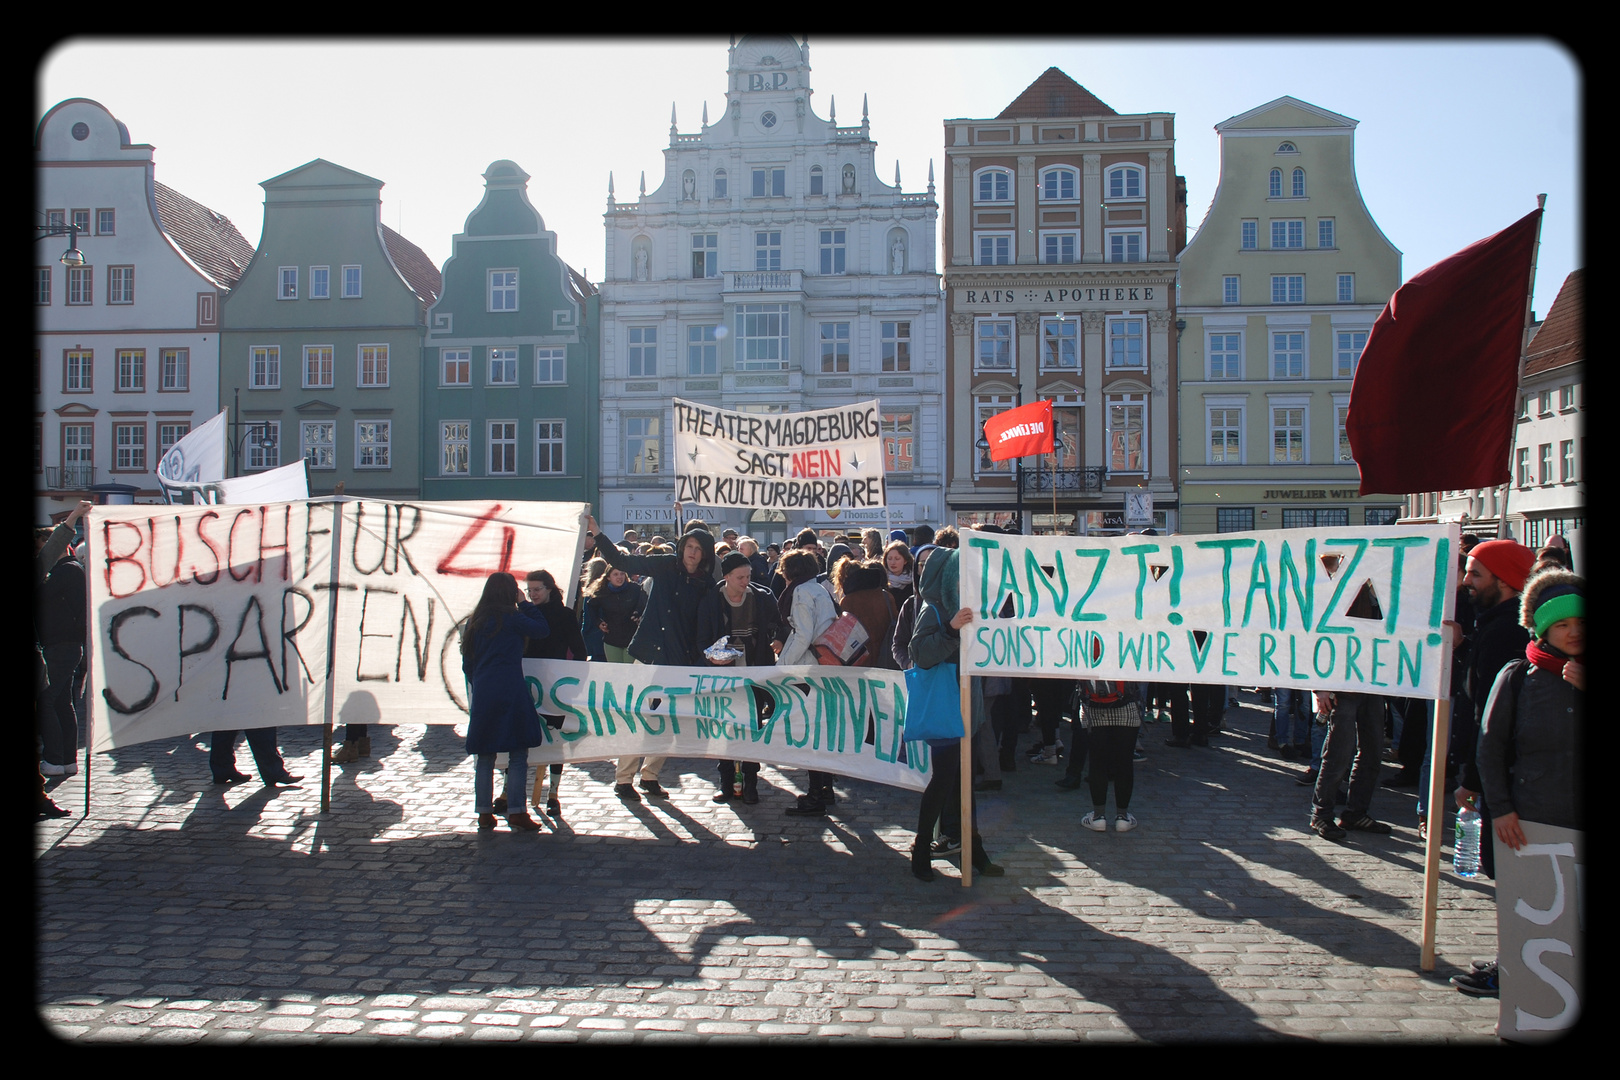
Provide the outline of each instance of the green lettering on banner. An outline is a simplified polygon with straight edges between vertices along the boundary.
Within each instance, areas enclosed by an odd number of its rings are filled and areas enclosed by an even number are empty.
[[[980,554],[980,595],[979,618],[991,618],[989,595],[989,551],[993,548],[1000,549],[1000,542],[980,537],[971,537],[968,542],[970,549],[978,549]]]
[[[579,723],[579,730],[571,733],[559,729],[556,733],[566,742],[573,742],[586,734],[586,718],[577,708],[564,702],[557,697],[557,688],[565,686],[578,686],[580,682],[579,678],[565,677],[557,680],[551,686],[548,695],[553,704],[559,711],[568,713]],[[541,724],[549,739],[550,725]]]
[[[892,725],[896,728],[890,749],[885,753],[884,723],[892,718],[882,710],[880,690],[888,684],[879,679],[869,678],[862,680],[863,698],[870,701],[870,714],[873,718],[874,730],[874,755],[880,760],[893,763],[896,759],[896,749],[898,745],[900,724]]]
[[[898,749],[903,741],[903,734],[907,712],[907,701],[903,679],[890,682],[894,701],[893,741],[891,749],[891,760],[897,759]],[[908,752],[908,762],[911,756]]]
[[[1410,685],[1415,687],[1419,684],[1422,656],[1422,641],[1414,642],[1414,651],[1409,654],[1404,641],[1397,640],[1397,686],[1401,685],[1404,672],[1410,674]]]
[[[1279,566],[1276,591],[1278,604],[1277,625],[1278,630],[1287,630],[1288,604],[1287,589],[1291,586],[1301,619],[1303,630],[1309,631],[1314,608],[1315,538],[1310,538],[1305,542],[1304,559],[1306,566],[1303,590],[1301,595],[1301,576],[1293,560],[1289,542],[1284,540],[1279,551]]]
[[[1425,546],[1429,543],[1428,537],[1397,537],[1393,538],[1377,538],[1372,541],[1372,546],[1391,548],[1391,567],[1390,590],[1385,617],[1386,633],[1392,634],[1395,628],[1400,602],[1402,587],[1404,556],[1407,549]]]
[[[864,746],[867,722],[864,709],[858,712],[854,695],[847,681],[840,679],[835,682],[835,692],[840,696],[842,703],[841,715],[847,719],[855,754],[860,755]],[[844,752],[845,747],[844,728],[841,724],[839,736],[839,752]],[[863,699],[864,706],[864,687],[862,687]]]
[[[626,734],[635,734],[636,725],[632,716],[633,706],[633,686],[626,686],[624,707],[620,708],[616,699],[612,682],[603,683],[602,709],[609,719],[611,729],[613,713],[617,712],[626,729]]]
[[[1379,659],[1379,646],[1390,644],[1387,640],[1374,637],[1372,641],[1372,661],[1369,682],[1374,686],[1387,687],[1388,683],[1379,681],[1377,676],[1380,667],[1388,666],[1387,662]]]
[[[1170,644],[1170,637],[1167,632],[1159,631],[1155,634],[1157,643],[1156,652],[1157,662],[1166,669],[1173,671],[1175,670],[1173,663],[1167,654]]]
[[[772,707],[770,720],[763,722],[756,719],[752,727],[752,741],[770,744],[772,735],[779,717],[777,708]],[[768,686],[754,683],[752,679],[743,677],[743,691],[746,698],[758,713],[758,694],[775,699]]]
[[[1348,567],[1341,566],[1338,572],[1338,582],[1333,594],[1325,606],[1316,629],[1316,633],[1333,633],[1354,634],[1354,628],[1347,626],[1332,626],[1328,624],[1328,619],[1335,609],[1347,585],[1351,580],[1368,544],[1367,539],[1354,538],[1350,539],[1328,539],[1323,542],[1328,545],[1336,545],[1341,544],[1353,546],[1355,550]],[[1347,661],[1349,653],[1347,648]]]
[[[812,749],[822,749],[822,741],[825,736],[828,751],[834,750],[838,741],[842,736],[842,725],[838,715],[843,701],[830,687],[832,680],[822,679],[811,683],[817,690]]]
[[[1293,634],[1289,634],[1289,650],[1290,670],[1289,675],[1291,679],[1303,681],[1310,677],[1305,673],[1299,672],[1297,666],[1297,637]]]
[[[1194,631],[1188,630],[1187,635],[1190,651],[1193,657],[1196,671],[1201,673],[1207,661],[1213,636],[1206,633],[1201,647],[1198,643]]]
[[[1014,616],[1022,618],[1025,614],[1025,598],[1018,586],[1016,571],[1010,552],[1004,549],[1001,552],[1001,572],[992,612],[986,612],[987,617],[1002,610],[1004,599],[1010,594],[1017,599],[1014,606]]]
[[[1169,597],[1172,608],[1178,607],[1181,602],[1181,584],[1184,568],[1183,552],[1180,545],[1171,545],[1172,569],[1169,585]],[[1172,610],[1166,618],[1173,625],[1180,625],[1184,618],[1179,611]]]
[[[1312,661],[1314,670],[1317,676],[1323,678],[1331,678],[1336,661],[1336,646],[1332,637],[1318,637],[1314,646]],[[1321,662],[1322,647],[1325,643],[1328,647],[1328,656],[1325,668]]]
[[[1030,600],[1028,614],[1032,617],[1040,613],[1040,591],[1043,587],[1049,595],[1055,608],[1055,614],[1059,619],[1064,616],[1069,590],[1061,556],[1055,558],[1055,571],[1061,592],[1043,570],[1031,549],[1025,549],[1024,562]]]
[[[1125,662],[1129,660],[1133,662],[1134,670],[1140,671],[1142,666],[1142,639],[1134,636],[1129,642],[1121,631],[1119,637],[1119,645],[1120,667],[1123,668]]]
[[[1362,644],[1359,638],[1352,635],[1346,639],[1346,649],[1344,678],[1348,680],[1353,676],[1359,682],[1366,682],[1366,678],[1356,665],[1356,661],[1362,649]]]
[[[1264,678],[1268,665],[1272,674],[1281,675],[1275,663],[1271,658],[1277,646],[1277,640],[1273,634],[1262,632],[1259,637],[1259,675]]]
[[[1229,669],[1229,662],[1234,658],[1231,648],[1232,640],[1241,636],[1238,632],[1223,634],[1222,674],[1226,676],[1238,676],[1237,672]]]
[[[1120,554],[1135,555],[1137,562],[1139,579],[1135,594],[1134,617],[1139,620],[1143,617],[1143,596],[1146,584],[1149,578],[1149,572],[1146,562],[1146,555],[1160,550],[1158,544],[1137,544],[1120,548]]]
[[[1235,539],[1203,541],[1196,541],[1196,547],[1209,549],[1220,548],[1223,553],[1222,580],[1222,595],[1223,625],[1228,628],[1231,626],[1230,577],[1233,549],[1252,547],[1257,543],[1252,537]]]
[[[681,733],[678,715],[678,703],[680,698],[691,693],[690,688],[670,687],[664,687],[669,706],[669,720],[672,734],[678,737]]]
[[[776,704],[772,718],[773,724],[780,720],[784,730],[784,742],[796,748],[806,746],[811,736],[812,721],[796,686],[789,681],[767,682]],[[803,716],[801,738],[795,739],[792,734],[792,724],[796,714]]]
[[[651,723],[645,705],[646,699],[662,689],[660,687],[649,685],[643,689],[636,699],[635,706],[636,715],[641,724],[644,734],[659,735],[663,733],[665,726],[665,720],[654,712],[651,720],[656,720],[658,727],[654,728]]]
[[[1273,603],[1271,591],[1271,580],[1267,560],[1266,546],[1264,541],[1258,541],[1256,549],[1256,554],[1251,566],[1251,575],[1243,612],[1242,626],[1247,629],[1251,617],[1253,596],[1256,590],[1262,591],[1268,611],[1268,625],[1273,629],[1278,629],[1277,612]]]
[[[1101,549],[1075,549],[1075,555],[1086,558],[1097,558],[1097,563],[1089,587],[1072,609],[1071,614],[1071,621],[1104,621],[1108,616],[1104,613],[1083,613],[1083,607],[1099,584],[1110,553],[1106,547]]]
[[[593,681],[587,686],[587,695],[586,706],[595,734],[599,736],[603,736],[602,717],[597,708],[597,683]],[[612,723],[611,716],[609,716],[607,734],[611,735],[615,733]]]
[[[699,738],[712,738],[716,737],[717,733],[709,720],[701,717],[695,717],[693,721],[695,735]]]
[[[1438,540],[1436,547],[1429,625],[1434,629],[1438,629],[1441,625],[1449,591],[1446,587],[1449,574],[1450,541],[1448,536]]]

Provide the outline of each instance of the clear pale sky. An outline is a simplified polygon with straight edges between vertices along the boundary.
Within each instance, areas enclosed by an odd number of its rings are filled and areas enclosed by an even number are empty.
[[[610,169],[620,201],[634,201],[643,170],[650,190],[661,180],[673,102],[681,133],[697,133],[705,101],[716,123],[724,110],[727,38],[425,43],[407,41],[72,39],[45,56],[38,67],[36,119],[66,97],[94,98],[126,125],[133,141],[155,146],[156,178],[228,217],[257,246],[262,224],[262,181],[319,157],[383,180],[383,217],[442,266],[482,191],[481,174],[494,159],[511,158],[532,175],[529,194],[569,263],[599,281],[604,261],[603,213]],[[1357,120],[1356,159],[1360,190],[1375,220],[1403,255],[1403,276],[1411,275],[1534,210],[1536,193],[1548,193],[1534,303],[1543,316],[1568,272],[1583,265],[1579,141],[1583,74],[1575,58],[1549,40],[1320,40],[854,39],[810,36],[812,110],[825,118],[834,98],[841,125],[857,124],[867,95],[881,178],[891,182],[897,160],[905,191],[924,191],[931,160],[943,181],[944,119],[992,117],[1053,64],[1120,113],[1169,111],[1177,117],[1176,166],[1189,185],[1189,241],[1209,206],[1218,177],[1219,147],[1213,124],[1287,94]]]

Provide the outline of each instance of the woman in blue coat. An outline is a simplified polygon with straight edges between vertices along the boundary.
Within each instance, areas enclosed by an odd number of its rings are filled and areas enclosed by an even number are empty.
[[[475,755],[475,800],[480,832],[494,829],[493,771],[496,753],[505,751],[509,756],[506,786],[507,821],[513,830],[538,831],[540,827],[526,810],[528,749],[542,742],[540,722],[525,681],[522,666],[526,637],[545,638],[551,631],[539,607],[520,599],[517,583],[511,574],[500,572],[489,575],[482,595],[461,636],[462,666],[468,682],[470,718],[466,744],[467,753]]]

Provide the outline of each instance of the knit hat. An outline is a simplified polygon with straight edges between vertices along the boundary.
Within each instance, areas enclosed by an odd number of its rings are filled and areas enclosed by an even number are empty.
[[[893,529],[889,534],[888,539],[891,541],[899,541],[909,543],[909,538],[904,530],[900,529]]]
[[[733,551],[726,554],[721,563],[721,574],[725,575],[739,568],[747,568],[751,566],[748,557],[737,551]]]
[[[1520,623],[1535,632],[1536,638],[1543,640],[1552,625],[1564,619],[1584,616],[1585,583],[1583,578],[1567,570],[1553,568],[1538,573],[1526,583],[1521,600]]]
[[[1469,553],[1469,557],[1485,566],[1492,574],[1514,591],[1522,591],[1535,559],[1534,551],[1512,540],[1496,539],[1476,545]]]

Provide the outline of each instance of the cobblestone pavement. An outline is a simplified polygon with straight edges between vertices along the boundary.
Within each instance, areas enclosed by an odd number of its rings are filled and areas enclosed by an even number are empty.
[[[825,821],[784,816],[805,774],[763,768],[759,805],[713,804],[713,763],[673,759],[664,770],[669,802],[626,806],[613,796],[610,763],[567,769],[561,820],[538,835],[475,832],[470,761],[451,727],[372,728],[372,759],[335,771],[331,814],[319,816],[319,729],[282,729],[282,745],[301,788],[212,787],[202,739],[148,743],[94,759],[92,815],[38,825],[38,1015],[61,1040],[165,1042],[475,1040],[692,1041],[727,1038],[1193,1041],[1318,1039],[1491,1041],[1497,1003],[1462,997],[1445,980],[1496,950],[1492,889],[1444,873],[1437,970],[1418,971],[1422,859],[1412,794],[1380,788],[1372,809],[1396,831],[1333,845],[1307,832],[1308,793],[1265,745],[1270,713],[1246,693],[1210,748],[1166,748],[1167,723],[1146,724],[1132,807],[1142,826],[1128,835],[1081,830],[1089,795],[1053,787],[1062,769],[1020,760],[1001,792],[980,796],[981,831],[1006,876],[961,889],[955,866],[940,860],[933,884],[915,881],[906,862],[918,796],[867,782],[839,781],[840,803]],[[82,812],[83,774],[55,786],[56,800]]]

